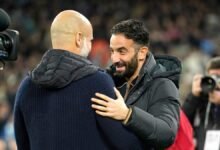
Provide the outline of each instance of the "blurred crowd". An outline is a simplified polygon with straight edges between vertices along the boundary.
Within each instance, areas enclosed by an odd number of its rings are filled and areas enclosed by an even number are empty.
[[[182,61],[183,69],[180,86],[181,99],[184,100],[189,91],[192,82],[192,78],[195,73],[205,73],[205,63],[212,57],[220,54],[220,33],[220,19],[218,6],[220,2],[216,0],[166,0],[162,1],[150,0],[146,1],[142,0],[110,0],[106,1],[96,0],[67,0],[63,1],[57,0],[50,1],[40,0],[0,0],[1,7],[11,16],[11,22],[10,29],[18,30],[20,34],[20,40],[17,48],[19,53],[17,61],[11,62],[6,62],[5,70],[1,71],[0,76],[0,150],[6,150],[6,146],[10,150],[16,149],[13,132],[12,122],[13,118],[12,114],[15,95],[19,84],[22,78],[37,65],[43,53],[51,47],[50,38],[50,25],[53,19],[61,10],[68,9],[73,9],[80,12],[89,18],[94,28],[94,38],[92,51],[89,57],[91,61],[103,68],[109,66],[109,53],[108,49],[109,39],[109,31],[113,25],[119,21],[131,18],[142,19],[146,24],[150,33],[151,41],[150,50],[156,54],[169,54],[177,57]]]

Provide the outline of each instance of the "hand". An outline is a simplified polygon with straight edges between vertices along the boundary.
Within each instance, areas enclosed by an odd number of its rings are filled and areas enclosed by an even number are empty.
[[[117,99],[115,100],[103,94],[99,93],[94,94],[99,98],[93,98],[91,99],[93,103],[92,106],[92,108],[96,110],[96,113],[102,116],[107,117],[114,118],[112,119],[118,120],[122,120],[122,121],[126,119],[127,113],[128,115],[129,110],[125,103],[123,98],[120,93],[115,87],[114,90],[117,97]]]
[[[193,77],[192,90],[192,94],[195,96],[199,97],[202,90],[201,87],[201,80],[203,76],[200,74],[198,74]]]

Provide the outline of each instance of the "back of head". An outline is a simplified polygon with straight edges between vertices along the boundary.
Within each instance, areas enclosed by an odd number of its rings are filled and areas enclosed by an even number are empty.
[[[67,10],[60,12],[55,18],[51,26],[51,35],[52,45],[53,49],[60,49],[69,51],[80,55],[81,53],[82,48],[83,44],[83,39],[86,38],[91,38],[93,37],[91,24],[87,18],[78,12],[73,10]]]
[[[126,38],[131,39],[136,43],[145,46],[149,46],[149,34],[147,29],[142,21],[131,19],[123,21],[122,21],[115,25],[111,30],[111,34],[123,34]]]

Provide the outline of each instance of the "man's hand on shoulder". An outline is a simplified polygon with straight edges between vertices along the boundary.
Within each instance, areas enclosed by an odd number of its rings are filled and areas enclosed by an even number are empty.
[[[97,93],[95,94],[96,98],[93,98],[91,99],[93,103],[92,106],[93,109],[95,109],[96,113],[102,116],[107,117],[114,118],[112,119],[124,121],[127,120],[130,110],[125,103],[123,98],[120,93],[115,87],[114,89],[115,93],[117,97],[115,100],[103,94],[99,93]]]

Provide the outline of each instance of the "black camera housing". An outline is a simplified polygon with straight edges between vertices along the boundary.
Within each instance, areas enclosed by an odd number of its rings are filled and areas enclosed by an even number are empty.
[[[5,61],[12,61],[17,59],[17,47],[19,40],[19,32],[15,30],[8,29],[2,32],[0,32],[0,60]]]
[[[220,77],[218,76],[213,75],[211,76],[204,76],[201,80],[201,84],[202,92],[204,93],[208,93],[213,91],[218,88],[217,85],[220,84]]]

